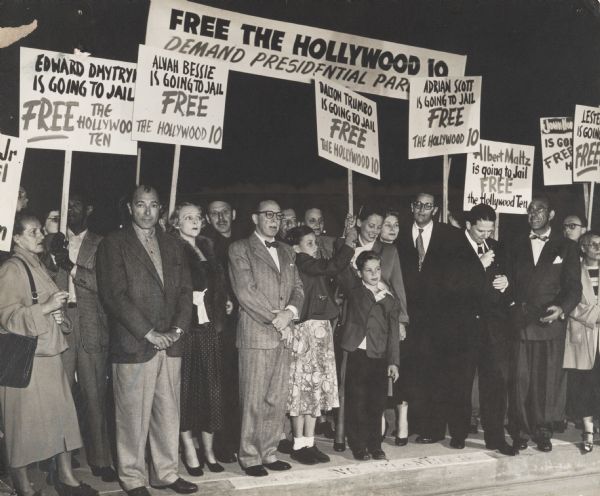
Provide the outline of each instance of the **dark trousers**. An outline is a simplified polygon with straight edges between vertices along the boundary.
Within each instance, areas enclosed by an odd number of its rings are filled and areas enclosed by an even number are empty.
[[[345,382],[345,409],[346,431],[350,447],[354,451],[365,449],[373,451],[381,448],[381,418],[384,411],[387,399],[387,361],[383,359],[377,359],[369,358],[364,350],[358,349],[348,354]]]

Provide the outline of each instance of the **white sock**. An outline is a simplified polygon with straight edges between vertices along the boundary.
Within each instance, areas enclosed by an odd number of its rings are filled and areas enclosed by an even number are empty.
[[[404,402],[400,406],[399,410],[400,418],[398,433],[399,438],[408,438],[408,419],[407,421],[408,404]]]
[[[304,437],[305,441],[305,446],[309,448],[313,446],[314,446],[314,436],[312,437]]]
[[[306,439],[308,438],[302,437],[294,437],[293,451],[294,450],[298,450],[306,446]]]

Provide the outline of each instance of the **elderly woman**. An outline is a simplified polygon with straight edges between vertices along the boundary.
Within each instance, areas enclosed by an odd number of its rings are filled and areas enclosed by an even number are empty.
[[[58,479],[55,486],[60,496],[96,496],[98,492],[75,478],[71,468],[71,451],[83,446],[75,407],[60,355],[68,347],[62,332],[69,332],[70,326],[63,315],[62,308],[69,294],[57,288],[37,256],[44,252],[42,227],[38,218],[22,212],[16,215],[13,235],[14,255],[0,267],[0,326],[5,332],[38,337],[30,383],[24,388],[0,387],[0,405],[4,421],[9,465],[13,470],[13,476],[18,494],[25,496],[37,494],[31,486],[27,472],[27,466],[32,463],[54,457],[58,468]],[[33,303],[32,292],[24,264],[30,269],[38,296],[39,303]]]
[[[600,304],[599,295],[600,247],[600,234],[591,231],[582,235],[579,241],[583,257],[581,266],[582,296],[581,301],[569,316],[568,320],[563,367],[569,369],[569,387],[574,388],[570,395],[571,403],[569,407],[571,417],[583,419],[582,450],[587,453],[593,451],[594,433],[593,417],[600,414],[600,365],[599,348]]]
[[[193,476],[202,476],[202,468],[204,460],[210,472],[220,472],[225,470],[216,460],[213,448],[213,433],[223,429],[222,361],[219,334],[223,328],[225,319],[227,302],[224,270],[215,257],[210,239],[199,236],[202,223],[201,208],[191,203],[184,203],[177,206],[169,219],[169,231],[181,238],[185,245],[192,277],[194,310],[193,325],[191,331],[183,336],[186,341],[182,363],[181,394],[181,437],[183,449],[183,461],[189,474]],[[203,456],[196,453],[194,439],[200,435],[204,451]]]

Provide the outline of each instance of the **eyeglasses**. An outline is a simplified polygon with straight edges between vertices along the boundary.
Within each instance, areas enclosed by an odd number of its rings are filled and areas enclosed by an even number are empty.
[[[282,220],[284,218],[284,214],[282,212],[266,211],[257,211],[256,214],[264,214],[266,218],[270,220],[274,218],[278,220]]]
[[[583,246],[588,247],[592,247],[596,250],[600,250],[600,243],[598,242],[590,242],[588,243],[584,243]]]
[[[574,223],[570,223],[566,224],[563,224],[563,228],[566,229],[573,230],[577,228],[575,227],[584,227],[583,225]]]
[[[526,210],[529,214],[536,213],[540,213],[544,211],[548,210],[548,207],[530,207]]]
[[[52,217],[48,217],[47,220],[53,222],[58,222],[60,219],[60,217],[56,216],[50,216]]]
[[[412,203],[413,208],[416,210],[423,210],[428,211],[433,209],[435,204],[431,203],[423,203],[419,201],[416,201]]]

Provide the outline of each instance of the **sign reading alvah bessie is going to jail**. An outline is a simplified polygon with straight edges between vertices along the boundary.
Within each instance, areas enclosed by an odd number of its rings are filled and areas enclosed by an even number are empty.
[[[478,151],[467,155],[463,208],[466,212],[474,206],[481,203],[492,206],[499,213],[525,214],[531,200],[534,157],[535,147],[532,146],[480,140]]]
[[[426,78],[411,78],[409,105],[409,148],[408,155],[409,159],[437,156],[447,154],[468,153],[478,149],[480,127],[481,76],[470,77]]]
[[[576,105],[575,112],[573,132],[573,182],[600,182],[600,108],[594,107]]]
[[[138,56],[138,75],[134,108],[134,121],[133,138],[139,140],[178,144],[199,147],[222,149],[223,127],[228,69],[226,65],[209,58],[200,58],[187,56],[161,49],[140,45]]]
[[[317,125],[318,151],[319,156],[359,173],[379,179],[380,174],[377,113],[376,103],[340,85],[321,78],[315,78],[316,115]]]
[[[17,206],[20,181],[25,150],[25,141],[19,138],[0,134],[0,251],[10,251],[12,238],[14,220]]]
[[[136,143],[131,139],[134,92],[136,73],[136,64],[86,56],[79,54],[73,55],[21,47],[20,55],[20,137],[26,139],[28,148],[36,148],[136,155]]]
[[[413,76],[428,77],[458,76],[464,74],[466,56],[422,48],[264,18],[251,16],[181,0],[152,0],[149,11],[145,44],[197,57],[208,57],[229,63],[231,70],[276,78],[308,83],[315,77],[322,77],[344,85],[352,90],[402,99],[408,99],[409,78]]]

